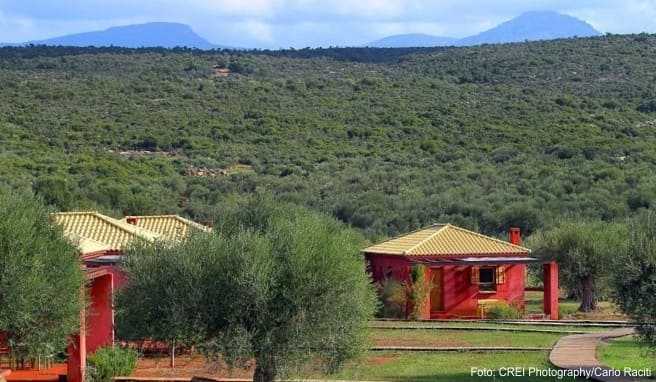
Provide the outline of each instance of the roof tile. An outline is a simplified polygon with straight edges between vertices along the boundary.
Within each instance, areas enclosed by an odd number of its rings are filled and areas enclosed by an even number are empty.
[[[435,225],[394,238],[369,247],[363,250],[364,253],[398,255],[429,256],[489,255],[509,255],[526,254],[531,251],[527,248],[516,245],[449,224],[435,224]]]
[[[211,228],[181,217],[176,215],[155,215],[151,216],[128,216],[121,220],[129,225],[128,221],[133,220],[133,224],[139,227],[172,239],[186,236],[190,231],[190,229],[194,229],[206,232],[210,232]]]
[[[177,240],[189,233],[189,226],[205,231],[211,230],[199,224],[177,216],[149,216],[139,217],[142,224],[129,224],[126,219],[118,220],[94,211],[85,212],[64,212],[51,214],[51,218],[54,223],[62,226],[65,236],[76,243],[82,254],[86,254],[100,251],[121,250],[134,240],[152,241],[157,240]]]

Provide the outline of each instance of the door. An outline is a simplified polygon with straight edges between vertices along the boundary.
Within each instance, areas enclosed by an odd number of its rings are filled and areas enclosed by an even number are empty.
[[[432,283],[431,287],[430,298],[431,312],[439,312],[444,310],[443,293],[443,268],[431,268],[431,279]]]

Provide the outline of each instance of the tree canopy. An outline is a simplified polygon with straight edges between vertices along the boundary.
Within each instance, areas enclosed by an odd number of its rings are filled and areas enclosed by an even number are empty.
[[[626,243],[627,230],[625,224],[597,221],[584,221],[580,222],[568,221],[559,224],[551,230],[537,233],[531,236],[527,244],[533,249],[535,255],[546,260],[556,260],[560,268],[560,279],[562,283],[573,295],[581,300],[580,311],[588,312],[595,309],[597,301],[600,296],[608,296],[614,265],[621,261]]]
[[[613,270],[613,278],[615,290],[615,300],[622,310],[631,316],[634,321],[638,323],[638,331],[641,335],[652,347],[656,347],[656,215],[652,213],[645,213],[633,220],[630,225],[626,252],[622,259]]]
[[[436,222],[449,222],[488,234],[499,235],[511,225],[522,227],[525,233],[549,227],[563,215],[608,221],[624,218],[651,206],[656,195],[656,131],[654,123],[656,36],[630,35],[456,48],[414,49],[312,49],[266,52],[240,52],[151,49],[34,47],[0,49],[0,160],[1,181],[38,193],[57,209],[99,209],[110,214],[182,213],[197,221],[206,221],[213,206],[234,203],[244,196],[265,190],[285,201],[329,214],[361,230],[370,239],[399,234]],[[214,66],[232,68],[227,76],[216,75]]]
[[[129,281],[118,297],[118,325],[124,327],[122,333],[200,345],[209,355],[223,359],[236,366],[254,358],[256,363],[254,380],[268,382],[311,361],[315,365],[323,365],[326,371],[335,370],[345,361],[359,354],[365,343],[365,328],[375,309],[375,294],[365,271],[364,261],[359,252],[361,237],[335,220],[288,205],[278,206],[258,200],[219,217],[213,234],[197,234],[176,245],[137,246],[128,251],[125,269]]]
[[[8,337],[10,348],[17,358],[28,358],[53,354],[64,350],[69,336],[79,330],[80,311],[83,306],[81,291],[84,281],[77,249],[64,239],[61,230],[49,223],[48,211],[38,199],[5,190],[0,187],[0,331]]]

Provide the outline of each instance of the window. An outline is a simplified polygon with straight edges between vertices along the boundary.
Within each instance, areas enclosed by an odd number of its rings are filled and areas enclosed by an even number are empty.
[[[496,278],[495,280],[496,273],[495,268],[487,267],[481,267],[479,270],[479,291],[487,291],[492,292],[496,291]]]

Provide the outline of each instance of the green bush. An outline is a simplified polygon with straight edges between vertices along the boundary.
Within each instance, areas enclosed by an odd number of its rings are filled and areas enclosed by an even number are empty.
[[[523,317],[521,310],[507,303],[503,302],[499,302],[492,305],[486,310],[486,318],[491,319],[519,319]]]
[[[414,265],[411,270],[411,278],[412,282],[411,287],[410,296],[412,303],[412,310],[410,313],[410,319],[416,320],[421,318],[422,313],[424,306],[425,306],[430,295],[431,286],[429,282],[427,282],[426,277],[427,267],[423,265]]]
[[[106,382],[110,381],[117,376],[126,376],[132,373],[136,366],[138,354],[135,350],[116,347],[104,347],[99,349],[92,355],[88,357],[87,378],[89,382]]]
[[[389,278],[390,279],[385,279],[378,284],[378,296],[380,300],[378,316],[384,318],[406,318],[406,306],[408,297],[405,285],[397,280]]]
[[[656,350],[656,213],[650,211],[642,214],[630,222],[629,235],[625,252],[616,263],[615,273],[613,282],[616,302],[623,312],[630,316],[633,321],[639,323],[636,329],[642,341]]]
[[[33,197],[28,193],[4,189],[0,184],[0,331],[11,349],[13,359],[21,360],[51,355],[65,349],[69,335],[79,329],[79,313],[81,308],[79,290],[84,284],[84,276],[80,268],[79,256],[75,247],[64,238],[61,228],[50,225],[48,217],[48,211],[38,198]]]

